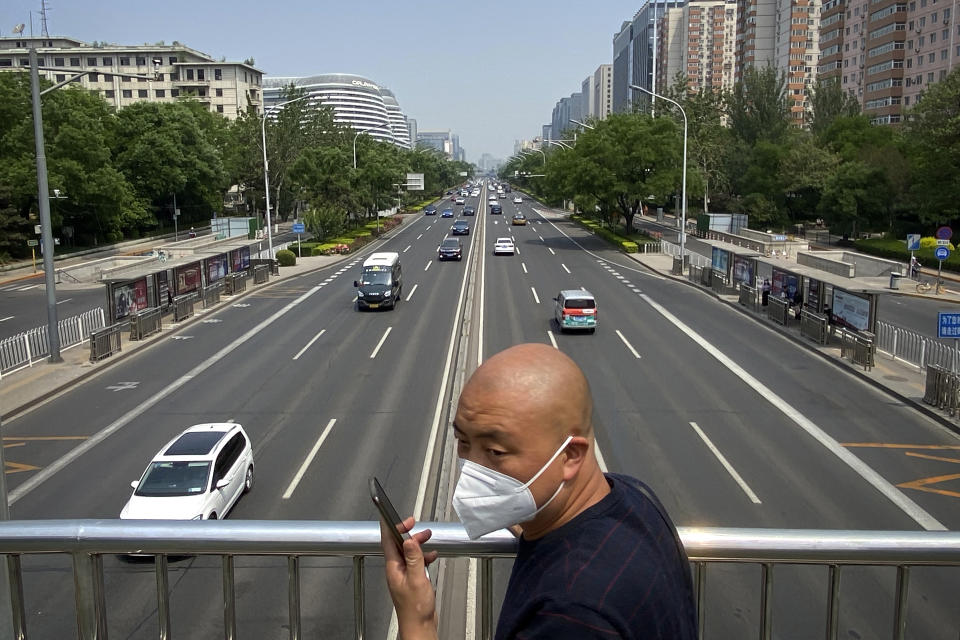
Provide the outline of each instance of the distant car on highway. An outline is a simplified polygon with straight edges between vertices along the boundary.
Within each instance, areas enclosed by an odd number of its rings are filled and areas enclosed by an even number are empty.
[[[441,216],[443,218],[449,218],[454,217],[454,213],[452,209],[447,208],[442,211]]]
[[[455,204],[458,205],[464,205],[465,203],[465,198],[463,197],[458,197],[457,199],[456,197]]]
[[[502,214],[502,208],[500,205],[496,204],[490,207],[490,214],[493,215]]]
[[[519,225],[524,226],[527,224],[527,220],[523,214],[518,212],[512,218],[512,225]]]
[[[488,204],[491,207],[500,206],[500,204],[498,200],[494,199],[489,201]]]
[[[462,220],[457,220],[451,227],[451,231],[453,235],[469,235],[469,225],[466,221]]]
[[[561,332],[571,329],[586,330],[594,334],[597,324],[597,307],[595,298],[590,292],[581,289],[561,290],[554,299],[555,305],[555,319]]]
[[[463,210],[463,215],[466,216],[474,216],[476,212],[475,208],[471,206],[465,206]]]
[[[521,196],[515,196],[513,199],[513,203],[516,204],[522,204],[523,200]]]
[[[212,520],[225,518],[241,496],[252,488],[254,479],[254,463],[251,444],[241,425],[234,423],[208,423],[191,426],[165,445],[150,462],[141,478],[130,483],[135,490],[120,513],[120,519]]]
[[[462,243],[458,238],[446,237],[441,243],[438,248],[438,261],[451,260],[462,260]]]
[[[495,201],[497,200],[497,196],[495,192],[492,192],[488,197],[488,201]]]
[[[436,215],[437,213],[437,207],[433,205],[428,205],[424,210],[424,214],[427,215]]]
[[[513,240],[508,237],[502,237],[496,239],[493,251],[494,255],[501,255],[505,254],[510,255],[515,255],[515,246]]]

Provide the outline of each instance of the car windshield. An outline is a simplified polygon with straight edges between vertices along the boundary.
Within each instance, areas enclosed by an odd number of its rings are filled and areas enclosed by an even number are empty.
[[[573,299],[569,299],[565,300],[564,305],[565,308],[574,309],[592,309],[596,307],[595,300],[582,298],[577,298]]]
[[[389,270],[385,270],[381,269],[377,270],[364,269],[361,275],[361,285],[391,285],[391,273]]]
[[[139,496],[152,497],[167,497],[197,495],[202,494],[207,488],[210,465],[210,461],[167,461],[159,462],[155,461],[151,464],[137,488],[135,494]]]
[[[452,240],[448,239],[443,241],[441,245],[442,248],[451,249],[455,249],[459,248],[459,242],[456,240]]]

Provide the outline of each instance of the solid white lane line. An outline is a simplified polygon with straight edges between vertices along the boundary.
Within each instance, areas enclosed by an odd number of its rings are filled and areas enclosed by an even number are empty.
[[[944,525],[851,452],[824,431],[798,410],[788,403],[704,338],[694,331],[665,308],[645,294],[639,294],[643,300],[740,379],[758,393],[760,397],[768,401],[826,449],[838,458],[922,527],[927,530],[947,530]]]
[[[540,300],[534,287],[530,287],[536,304],[540,304]]]
[[[431,259],[426,265],[424,271],[427,271],[430,267],[433,261]]]
[[[552,331],[553,330],[548,330],[547,332],[549,339],[551,343],[554,348],[559,350],[556,340]]]
[[[406,253],[411,247],[411,245],[408,245],[403,251],[403,253]]]
[[[565,264],[561,263],[561,267],[569,274],[572,272],[569,269]]]
[[[528,273],[527,267],[526,267],[525,263],[522,262],[521,265],[523,270],[525,274]]]
[[[298,360],[304,352],[306,352],[313,343],[318,339],[325,333],[325,328],[319,332],[291,359]]]
[[[372,359],[375,358],[386,339],[392,330],[392,326],[388,327],[375,348],[369,357]]]
[[[757,496],[736,470],[697,424],[695,421],[689,423],[713,454],[754,504],[761,504],[761,500]]]
[[[635,358],[640,359],[641,357],[639,353],[636,350],[625,337],[620,330],[616,330],[615,332],[627,348],[631,351]]]
[[[59,305],[68,302],[72,300],[72,298],[66,298],[68,299],[61,300],[56,302],[56,305]]]
[[[1,319],[0,318],[0,322],[6,321],[14,318],[16,316],[8,316]]]
[[[405,301],[409,301],[412,297],[414,293],[417,289],[419,285],[415,284],[408,295],[405,299]]]
[[[13,504],[58,473],[75,460],[101,443],[113,434],[129,424],[173,393],[190,382],[212,366],[244,345],[270,325],[295,308],[321,289],[315,286],[222,348],[209,358],[200,363],[153,395],[141,402],[136,406],[55,461],[42,469],[11,491],[9,495],[9,504]]]
[[[552,248],[548,247],[548,251],[553,255],[557,255],[556,254]]]
[[[289,499],[296,489],[306,472],[337,420],[335,419],[330,419],[326,427],[310,451],[300,467],[297,473],[288,486],[282,497],[285,500]]]

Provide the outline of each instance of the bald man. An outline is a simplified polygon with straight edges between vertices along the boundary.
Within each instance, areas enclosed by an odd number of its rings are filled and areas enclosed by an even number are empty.
[[[542,344],[523,344],[494,355],[475,371],[461,393],[453,425],[461,469],[452,504],[471,539],[508,526],[521,538],[498,623],[496,637],[568,639],[603,638],[691,640],[696,637],[696,620],[689,564],[670,518],[651,490],[634,478],[601,472],[596,458],[592,421],[592,400],[588,383],[580,368],[562,352]],[[421,547],[431,537],[428,529],[405,541],[401,555],[389,535],[382,535],[388,585],[396,610],[402,640],[437,637],[435,595],[423,567],[436,559],[436,552],[423,553]],[[404,525],[413,528],[412,517]]]

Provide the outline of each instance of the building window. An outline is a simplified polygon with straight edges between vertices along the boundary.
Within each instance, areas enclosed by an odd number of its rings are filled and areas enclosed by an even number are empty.
[[[140,89],[139,91],[138,89],[138,97],[141,98],[147,98],[148,96],[148,91],[144,89]]]
[[[928,56],[928,62],[930,63],[934,63],[936,59],[935,53],[931,52]]]
[[[932,83],[935,81],[933,72],[929,72],[927,76],[927,81],[928,83]]]
[[[142,66],[146,65],[146,58],[143,56],[137,56],[136,59],[136,63],[138,66]]]
[[[96,66],[97,64],[96,59],[97,61],[96,57],[88,57],[86,62],[87,66]]]
[[[79,57],[71,57],[70,60],[70,66],[75,67],[80,67],[81,65],[81,58]]]
[[[206,89],[202,88],[201,88],[199,89],[198,90],[198,96],[201,97],[206,97]]]
[[[128,57],[121,57],[120,56],[119,61],[120,66],[129,66],[130,64],[130,58]]]
[[[194,73],[193,69],[186,69],[186,79],[189,80],[193,80],[194,78]]]
[[[170,56],[168,59],[169,64],[172,65],[176,63],[178,61],[176,56]]]
[[[96,73],[89,73],[88,76],[90,82],[98,82],[98,74]]]
[[[0,67],[12,67],[13,65],[13,59],[7,58],[0,58]]]
[[[20,65],[25,67],[30,66],[30,63],[28,58],[21,58],[20,61]],[[44,64],[41,62],[39,62],[40,65]]]
[[[173,88],[170,93],[173,98],[179,97],[179,89]]]
[[[218,113],[223,113],[224,111],[224,106],[222,105],[217,105],[216,109]]]
[[[941,51],[941,60],[945,61],[946,60],[948,59],[948,49],[944,49],[942,50]]]
[[[110,74],[103,74],[103,82],[112,82],[112,75]]]
[[[218,68],[214,69],[214,79],[220,81],[218,80],[222,80],[222,70]]]
[[[159,90],[155,90],[155,97],[158,98],[165,98],[165,90],[161,89],[157,89]]]
[[[223,95],[223,91],[220,87],[215,90],[217,98],[218,97],[222,97]]]
[[[126,90],[122,90],[122,97],[125,98],[132,98],[132,91],[128,89],[124,89]]]
[[[942,70],[940,71],[939,80],[941,81],[945,80],[947,76],[947,72],[946,70]]]
[[[922,16],[919,20],[919,27],[923,28],[924,26],[925,28],[926,20],[926,16]]]
[[[201,81],[205,80],[205,73],[203,69],[198,69],[197,72],[197,78],[200,82]]]
[[[111,89],[104,92],[105,98],[111,99],[115,98],[115,91]]]
[[[102,64],[105,66],[113,66],[112,57],[103,57],[102,60]]]
[[[56,82],[63,82],[66,78],[64,74],[57,74],[56,77]]]
[[[180,79],[180,72],[179,68],[174,68],[173,72],[170,75],[171,81],[179,81]]]
[[[930,35],[930,43],[932,44],[936,42],[936,38],[937,36],[936,32],[931,32]]]
[[[54,60],[54,66],[60,67],[64,66],[64,58],[59,58],[55,57]]]
[[[162,73],[157,73],[156,75],[156,79],[159,83],[160,82],[164,81],[164,74]]]

